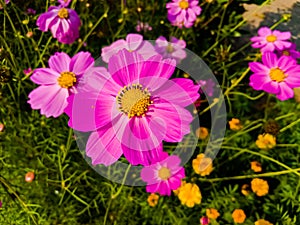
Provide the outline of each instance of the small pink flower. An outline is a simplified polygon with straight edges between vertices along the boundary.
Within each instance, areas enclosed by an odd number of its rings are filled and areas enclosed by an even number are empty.
[[[147,183],[146,191],[150,193],[158,193],[161,195],[166,195],[170,196],[173,190],[175,190],[179,188],[181,184],[181,180],[185,177],[185,173],[184,168],[179,165],[181,161],[179,157],[175,155],[164,157],[164,159],[148,166],[142,168],[141,173],[141,179]]]
[[[258,62],[252,62],[248,64],[252,72],[255,72],[250,77],[250,86],[255,90],[262,90],[272,94],[275,94],[278,99],[282,101],[293,97],[294,93],[293,88],[300,87],[300,65],[297,65],[297,62],[288,56],[282,56],[278,59],[275,53],[269,52],[265,52],[262,57],[263,64]]]
[[[26,76],[28,76],[34,71],[30,68],[26,69],[24,69],[23,72]]]
[[[79,36],[79,29],[81,25],[80,19],[78,15],[75,10],[67,8],[60,6],[59,7],[55,6],[51,6],[46,13],[42,13],[39,17],[36,23],[40,30],[44,32],[50,30],[54,38],[57,38],[58,41],[64,44],[72,44]]]
[[[203,216],[200,220],[200,224],[203,225],[208,225],[209,223],[210,222],[208,217]]]
[[[145,23],[138,21],[137,20],[136,31],[139,32],[143,31],[144,33],[148,31],[151,31],[152,29],[151,25],[150,27],[148,23]]]
[[[2,132],[3,131],[5,127],[3,123],[0,123],[0,132]]]
[[[261,52],[271,51],[272,52],[275,50],[282,50],[286,48],[290,48],[292,44],[291,42],[287,41],[287,40],[291,38],[291,32],[281,32],[277,30],[272,31],[270,28],[266,27],[261,27],[258,31],[259,36],[255,36],[250,39],[253,43],[251,46],[254,48],[260,48]]]
[[[215,84],[213,80],[211,79],[207,79],[209,80],[201,80],[197,83],[200,85],[200,94],[204,93],[208,95],[210,97],[212,97],[213,96]]]
[[[30,78],[32,81],[40,86],[33,90],[29,95],[29,99],[28,103],[31,105],[32,109],[41,109],[41,114],[47,117],[51,116],[56,117],[60,116],[64,111],[67,105],[67,97],[76,92],[79,84],[83,78],[85,72],[89,70],[94,64],[94,60],[89,53],[85,52],[80,52],[71,58],[65,53],[55,53],[55,55],[51,56],[48,62],[50,68],[41,68],[35,69],[33,73]]]
[[[68,7],[69,3],[70,5],[71,0],[58,0],[58,1],[60,4],[60,6],[67,7]]]
[[[166,8],[168,9],[168,20],[173,24],[171,25],[177,26],[181,28],[184,26],[184,27],[188,28],[192,26],[196,20],[198,15],[200,15],[202,9],[197,5],[199,4],[198,0],[171,0],[173,1],[166,4]]]
[[[155,50],[165,58],[172,58],[176,60],[177,64],[186,57],[185,46],[186,48],[186,43],[184,40],[180,40],[174,37],[172,37],[170,38],[170,42],[167,41],[165,37],[161,36],[156,40]]]
[[[126,38],[126,40],[121,39],[114,42],[109,46],[102,48],[102,51],[101,56],[104,62],[108,63],[110,57],[114,55],[118,52],[123,49],[125,49],[131,52],[132,51],[136,51],[146,59],[150,58],[152,56],[157,54],[154,49],[154,48],[150,42],[146,41],[143,40],[143,36],[139,34],[128,34]]]
[[[26,11],[27,14],[30,15],[35,15],[36,14],[36,10],[32,9],[33,8],[28,8]]]
[[[297,47],[295,43],[292,43],[291,47],[290,48],[286,48],[280,51],[278,51],[276,52],[278,56],[279,57],[283,55],[292,57],[293,58],[296,60],[299,58],[300,58],[300,53],[298,50],[297,52]]]

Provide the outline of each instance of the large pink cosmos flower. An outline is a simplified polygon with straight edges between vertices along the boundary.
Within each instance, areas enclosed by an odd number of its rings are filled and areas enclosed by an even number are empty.
[[[171,58],[175,59],[178,64],[182,59],[183,59],[186,57],[185,46],[186,48],[186,43],[184,40],[180,40],[174,37],[172,37],[170,38],[170,42],[167,41],[165,37],[161,36],[156,40],[155,50],[165,58]]]
[[[197,17],[201,13],[201,9],[198,5],[198,0],[171,0],[173,1],[166,4],[166,8],[168,9],[168,19],[172,24],[173,25],[182,28],[183,26],[187,28],[192,27]]]
[[[291,32],[281,32],[277,30],[272,31],[270,28],[266,27],[261,27],[258,31],[259,36],[255,36],[250,39],[253,42],[252,47],[255,48],[260,48],[262,53],[263,52],[269,51],[273,52],[275,50],[284,50],[282,49],[287,48],[291,47],[292,43],[288,41],[287,40],[291,38]]]
[[[119,51],[123,49],[125,49],[129,51],[136,51],[143,56],[144,59],[147,59],[156,54],[154,47],[151,43],[145,40],[143,40],[143,36],[139,34],[128,34],[126,38],[126,40],[121,39],[114,42],[109,46],[102,48],[102,51],[101,56],[103,61],[107,63],[108,63],[109,59]]]
[[[98,88],[95,87],[88,92],[79,92],[75,95],[68,98],[69,104],[65,111],[70,117],[69,126],[76,130],[84,132],[93,131],[90,135],[86,145],[86,152],[87,156],[91,157],[93,165],[99,164],[110,165],[117,161],[123,153],[128,161],[133,165],[141,164],[148,165],[154,160],[160,157],[163,151],[162,146],[162,141],[173,142],[178,142],[182,140],[183,136],[190,132],[190,124],[193,119],[191,113],[184,108],[194,102],[199,97],[198,90],[200,85],[194,85],[193,81],[188,79],[180,78],[169,80],[175,69],[175,61],[170,59],[163,60],[161,56],[157,55],[146,60],[139,54],[135,51],[121,50],[109,59],[108,67],[108,71],[111,75],[110,79],[105,75],[94,77],[93,82],[96,87],[98,82]]]
[[[86,71],[90,69],[94,65],[94,60],[89,53],[85,52],[80,52],[71,58],[65,53],[56,53],[55,55],[51,56],[48,62],[49,64],[49,68],[41,68],[35,69],[33,73],[30,78],[34,83],[41,85],[32,91],[29,95],[29,99],[28,103],[31,105],[32,109],[41,109],[40,113],[48,117],[52,116],[57,117],[61,115],[67,105],[67,97],[76,92],[79,84]]]
[[[179,157],[175,155],[167,156],[162,160],[145,167],[141,171],[141,179],[147,183],[146,191],[150,193],[158,193],[161,195],[166,195],[170,196],[173,190],[175,190],[179,188],[181,184],[181,180],[185,177],[185,173],[184,168],[179,165],[181,161]]]
[[[249,63],[249,67],[254,74],[250,76],[250,85],[253,89],[258,90],[263,90],[271,94],[275,94],[278,99],[282,101],[293,97],[294,95],[293,88],[300,87],[300,65],[297,65],[295,60],[288,56],[282,56],[278,59],[275,53],[269,52],[263,53],[262,60],[263,64],[258,62],[253,62]]]
[[[66,44],[72,44],[79,36],[79,29],[81,25],[80,19],[78,15],[75,10],[63,7],[64,6],[51,6],[46,13],[42,13],[39,17],[36,23],[40,30],[44,32],[48,31],[50,29],[53,36],[55,38],[60,42]]]

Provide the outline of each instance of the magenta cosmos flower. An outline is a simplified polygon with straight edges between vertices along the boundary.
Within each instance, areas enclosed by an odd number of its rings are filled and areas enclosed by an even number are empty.
[[[277,54],[279,57],[283,55],[287,56],[291,56],[293,59],[297,59],[300,58],[300,53],[298,50],[297,52],[297,47],[295,43],[292,43],[292,44],[290,48],[286,48],[280,51],[277,51],[278,54]]]
[[[44,32],[50,30],[54,38],[57,38],[58,41],[65,44],[72,44],[79,36],[79,29],[81,25],[80,19],[78,15],[75,10],[67,8],[60,6],[51,6],[46,13],[42,13],[39,17],[36,23],[40,30]]]
[[[156,54],[154,48],[150,42],[146,41],[143,40],[143,36],[139,34],[128,34],[126,38],[126,40],[121,39],[114,42],[109,46],[102,48],[102,51],[101,56],[103,61],[107,63],[109,62],[110,57],[114,55],[119,51],[123,49],[125,49],[129,51],[136,51],[143,56],[144,59],[147,59]]]
[[[291,57],[287,56],[282,56],[278,59],[275,53],[269,52],[265,52],[262,57],[263,64],[258,62],[253,62],[249,63],[249,67],[254,74],[250,76],[250,85],[253,89],[258,90],[263,90],[271,94],[275,94],[278,99],[283,101],[293,97],[294,95],[293,88],[300,87],[300,67],[295,60],[291,60]]]
[[[149,165],[153,160],[158,159],[163,152],[162,145],[162,141],[173,142],[178,142],[182,140],[183,136],[190,132],[190,124],[193,118],[190,112],[184,108],[194,102],[199,96],[198,92],[199,86],[194,84],[192,80],[180,78],[169,80],[175,69],[175,61],[170,59],[163,60],[161,56],[157,55],[146,60],[139,54],[135,51],[121,50],[109,59],[108,67],[108,71],[111,77],[96,75],[93,80],[95,87],[88,92],[80,92],[68,98],[69,104],[65,111],[70,117],[69,126],[76,130],[84,132],[92,131],[88,139],[86,146],[86,152],[87,156],[91,157],[93,165],[99,164],[110,165],[117,161],[123,153],[128,161],[133,165],[141,164],[144,165]]]
[[[187,28],[192,27],[197,17],[201,13],[201,9],[198,5],[198,0],[171,0],[173,1],[166,4],[166,8],[168,9],[168,19],[172,24],[173,25],[182,28],[183,26]]]
[[[258,31],[258,36],[253,37],[250,39],[253,43],[252,46],[254,48],[260,48],[262,53],[263,52],[269,51],[273,52],[275,50],[282,50],[286,48],[290,48],[292,44],[291,42],[287,41],[287,40],[291,38],[291,33],[289,32],[281,32],[277,30],[272,31],[270,28],[266,27],[261,27]]]
[[[146,191],[150,193],[158,193],[161,195],[166,195],[170,196],[172,191],[178,189],[181,184],[181,180],[185,177],[185,173],[184,168],[179,165],[181,161],[179,157],[175,155],[165,157],[163,160],[142,168],[141,173],[141,179],[147,183]]]
[[[33,73],[30,78],[32,81],[40,86],[33,90],[29,95],[29,99],[28,103],[31,105],[32,109],[41,109],[40,113],[48,117],[52,116],[57,117],[61,115],[64,111],[67,105],[67,97],[76,92],[77,87],[85,72],[93,66],[94,60],[89,53],[85,52],[80,52],[71,58],[65,53],[56,53],[55,55],[51,56],[48,62],[49,64],[49,68],[41,68],[35,69]]]
[[[161,36],[156,40],[155,50],[165,58],[171,58],[175,59],[178,64],[182,59],[183,59],[186,57],[185,46],[186,48],[186,43],[184,40],[180,40],[174,37],[172,37],[170,38],[170,42],[167,41],[165,37]]]

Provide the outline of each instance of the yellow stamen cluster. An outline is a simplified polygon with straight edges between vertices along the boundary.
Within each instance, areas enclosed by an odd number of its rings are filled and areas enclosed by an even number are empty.
[[[116,99],[119,105],[119,110],[124,113],[130,118],[131,118],[135,116],[145,116],[145,114],[148,110],[149,105],[150,105],[154,102],[150,100],[151,95],[147,89],[147,88],[144,89],[142,85],[138,84],[133,84],[130,86],[125,86],[119,93]]]
[[[179,2],[179,7],[182,9],[186,9],[190,6],[189,5],[188,1],[184,0],[183,0]]]
[[[268,42],[274,42],[278,39],[277,38],[276,36],[272,34],[272,35],[267,36],[266,39]]]
[[[61,76],[57,79],[59,85],[63,88],[71,88],[76,82],[76,77],[74,73],[72,72],[63,72],[59,75]]]
[[[162,168],[158,170],[158,177],[163,180],[167,180],[171,175],[171,174],[170,170],[166,167],[162,167]]]
[[[270,70],[269,75],[272,80],[277,82],[281,82],[284,81],[284,80],[287,76],[281,69],[277,68],[273,68],[271,69]]]
[[[69,17],[69,13],[67,9],[65,8],[61,8],[58,12],[58,14],[57,14],[59,18],[63,19],[67,19]]]

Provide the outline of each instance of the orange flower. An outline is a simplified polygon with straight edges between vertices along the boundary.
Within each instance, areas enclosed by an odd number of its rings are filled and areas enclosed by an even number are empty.
[[[207,138],[209,133],[207,128],[203,127],[199,127],[195,132],[197,137],[202,140],[206,139]]]
[[[34,172],[27,172],[25,176],[25,181],[28,182],[32,182],[34,180],[35,176]]]
[[[244,222],[246,218],[246,216],[243,210],[241,209],[235,209],[232,214],[232,217],[235,223],[244,223]]]
[[[250,188],[248,184],[243,184],[241,189],[241,193],[246,196],[250,194]]]
[[[263,196],[267,194],[268,194],[269,190],[269,186],[267,182],[267,181],[264,180],[259,178],[254,178],[251,182],[251,187],[253,192],[256,193],[257,196]]]
[[[212,208],[208,209],[206,209],[206,216],[210,219],[217,219],[220,215],[220,214],[216,209]]]
[[[265,150],[270,149],[276,146],[276,138],[272,135],[267,133],[263,135],[259,135],[257,141],[256,139],[256,144],[258,148],[263,149]]]
[[[159,196],[159,195],[152,193],[148,196],[148,197],[147,201],[149,205],[149,206],[153,207],[157,205],[158,204]]]
[[[229,126],[231,130],[236,131],[237,131],[243,128],[243,126],[241,124],[240,120],[235,118],[232,118],[231,122],[230,120],[229,122]]]
[[[251,164],[251,169],[255,172],[261,172],[262,170],[261,164],[260,163],[256,161],[252,161]]]
[[[194,207],[195,204],[200,204],[201,202],[202,196],[199,187],[195,184],[189,183],[185,183],[180,189],[178,195],[178,197],[181,202],[181,204],[186,205],[186,206],[191,208]]]
[[[257,220],[254,224],[255,225],[274,225],[268,221],[267,221],[263,219],[261,219]]]
[[[198,154],[197,158],[192,161],[192,165],[195,172],[200,175],[203,176],[209,175],[212,171],[213,169],[212,162],[211,158],[205,157],[206,156],[202,153],[200,154]]]

